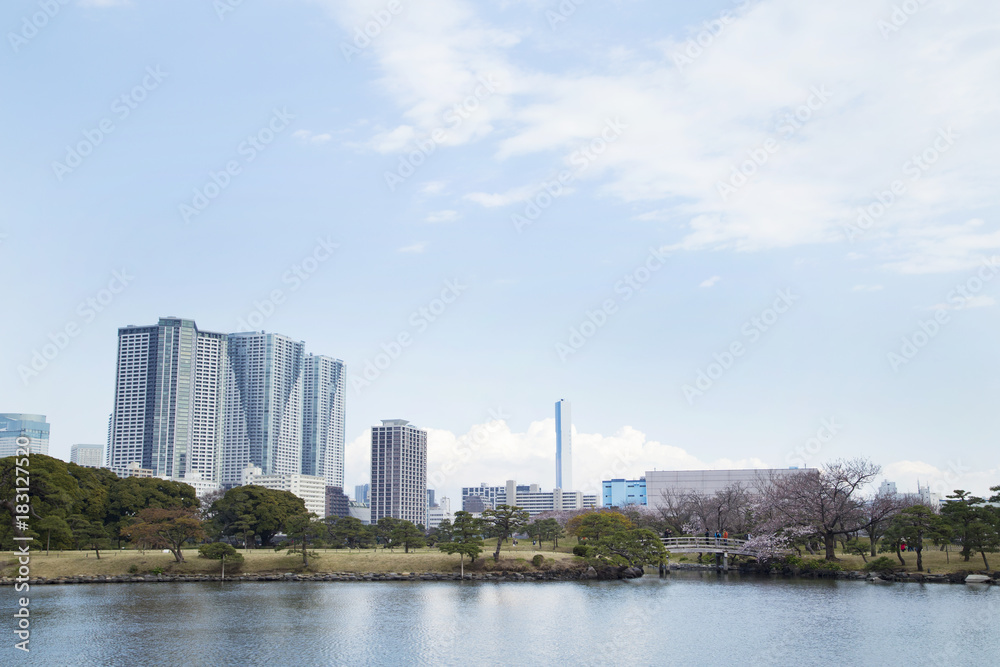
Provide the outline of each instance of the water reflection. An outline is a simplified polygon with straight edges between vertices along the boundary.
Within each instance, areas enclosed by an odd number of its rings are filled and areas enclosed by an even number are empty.
[[[386,664],[445,665],[530,663],[589,665],[720,664],[803,665],[818,664],[933,664],[994,665],[1000,662],[1000,636],[996,631],[1000,593],[996,587],[903,584],[880,586],[844,581],[744,580],[737,576],[694,573],[624,582],[482,583],[231,583],[50,586],[32,589],[32,665],[347,665]],[[5,609],[12,609],[13,595],[5,595]]]

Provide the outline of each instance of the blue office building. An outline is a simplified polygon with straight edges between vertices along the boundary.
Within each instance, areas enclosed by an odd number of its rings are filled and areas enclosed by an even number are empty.
[[[49,438],[49,426],[44,415],[17,413],[0,413],[0,457],[14,456],[19,446],[28,445],[31,454],[48,454]],[[20,440],[27,437],[27,442]]]
[[[614,479],[602,481],[602,506],[607,507],[613,506],[620,507],[627,505],[647,505],[646,482],[645,477],[637,480]]]

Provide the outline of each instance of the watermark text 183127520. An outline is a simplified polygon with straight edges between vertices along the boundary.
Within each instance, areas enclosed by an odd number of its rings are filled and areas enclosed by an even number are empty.
[[[32,538],[26,535],[30,510],[30,441],[28,437],[21,436],[15,439],[16,448],[14,464],[15,482],[14,511],[14,529],[15,555],[17,559],[17,569],[14,587],[16,593],[27,593],[30,588],[29,580],[30,572],[30,542]],[[15,625],[14,633],[20,641],[15,643],[15,648],[28,653],[30,637],[30,598],[21,596],[17,601],[17,607],[14,613]]]

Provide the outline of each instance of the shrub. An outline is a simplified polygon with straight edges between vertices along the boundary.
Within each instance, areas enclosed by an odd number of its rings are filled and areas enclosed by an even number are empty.
[[[784,564],[790,567],[802,567],[804,562],[802,558],[798,556],[794,555],[787,555],[784,560]]]
[[[807,572],[812,571],[842,571],[843,569],[839,564],[823,560],[815,560],[812,559],[803,561],[801,566],[802,570]]]
[[[893,572],[896,568],[896,563],[891,558],[884,556],[872,560],[864,566],[865,571],[872,572]]]
[[[228,564],[238,564],[243,562],[244,558],[234,547],[228,544],[219,542],[212,543],[198,546],[199,557],[202,558],[220,560],[224,557]]]
[[[580,544],[573,547],[572,551],[574,555],[586,558],[593,555],[593,548],[586,545]]]
[[[154,575],[159,575],[164,573],[164,569],[158,566],[153,568],[150,572]]]
[[[135,564],[131,564],[133,565],[130,565],[127,571],[131,574],[134,574],[138,572],[138,566]]]
[[[539,567],[543,564],[544,560],[544,556],[540,554],[536,554],[532,559],[532,563],[535,567]]]

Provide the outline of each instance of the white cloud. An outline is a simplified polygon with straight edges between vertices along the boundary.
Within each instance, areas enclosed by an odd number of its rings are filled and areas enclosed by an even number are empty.
[[[932,492],[947,495],[958,489],[970,490],[973,494],[990,496],[989,487],[996,485],[1000,475],[1000,467],[987,468],[978,461],[976,465],[953,458],[943,468],[921,461],[906,460],[894,462],[884,466],[883,476],[886,480],[896,482],[898,493],[916,493],[918,482],[920,486],[929,486]]]
[[[530,184],[509,190],[503,193],[493,193],[477,192],[466,194],[464,198],[487,208],[500,207],[527,201],[533,195],[540,190],[541,186],[537,184]],[[569,192],[569,190],[564,188],[563,193]]]
[[[496,160],[555,152],[569,162],[571,153],[599,136],[607,120],[618,118],[626,128],[581,177],[597,181],[589,190],[650,211],[636,213],[640,219],[675,219],[687,226],[672,248],[752,250],[815,243],[846,242],[841,228],[898,180],[906,187],[862,241],[888,270],[906,273],[954,271],[972,264],[982,252],[1000,246],[1000,231],[966,228],[953,238],[948,220],[996,205],[998,131],[994,120],[1000,104],[996,75],[1000,62],[1000,4],[947,0],[926,4],[898,31],[883,37],[877,24],[891,15],[892,3],[852,0],[835,3],[805,3],[794,0],[760,0],[734,18],[691,64],[678,68],[674,57],[688,45],[689,33],[682,30],[657,44],[610,44],[603,58],[593,58],[591,43],[578,46],[589,65],[565,70],[524,56],[531,50],[516,48],[533,33],[517,34],[490,26],[476,14],[480,5],[464,0],[428,0],[395,19],[370,46],[381,72],[380,86],[402,110],[402,122],[375,134],[373,148],[385,152],[407,150],[415,139],[440,126],[447,109],[476,86],[479,76],[493,75],[498,90],[446,140],[452,147],[485,138],[494,143]],[[360,0],[326,2],[348,32],[365,20],[371,6]],[[496,194],[477,192],[467,198],[488,207],[523,202],[538,186],[527,184]],[[718,189],[742,168],[750,175],[723,198]],[[957,133],[954,144],[935,152],[940,129]],[[928,168],[913,171],[913,159],[923,156]]]
[[[446,181],[441,180],[439,181],[430,181],[423,184],[420,191],[426,194],[435,195],[441,194],[445,189],[447,185]]]
[[[332,139],[332,134],[326,133],[316,134],[308,130],[297,130],[291,136],[304,142],[320,144],[328,142]]]
[[[958,303],[939,303],[927,308],[927,310],[964,310],[973,308],[990,307],[996,305],[996,301],[994,297],[987,295],[979,295],[968,297],[955,296]]]
[[[486,482],[500,485],[510,478],[525,483],[537,483],[547,490],[554,486],[555,421],[551,418],[532,422],[524,432],[512,432],[505,420],[496,419],[473,426],[467,433],[459,435],[446,430],[428,428],[428,486],[437,489],[439,495],[449,495],[460,507],[459,488]],[[752,458],[737,460],[725,459],[702,461],[682,448],[648,439],[645,434],[628,425],[611,435],[573,431],[574,486],[579,490],[600,495],[600,482],[613,477],[637,477],[652,469],[719,469],[768,467],[761,459]],[[370,475],[370,430],[347,445],[346,472],[348,478],[362,484]]]
[[[448,222],[456,220],[459,216],[458,212],[454,210],[443,210],[439,211],[436,211],[429,213],[424,220],[431,223]]]
[[[700,283],[699,286],[703,288],[710,288],[714,286],[717,282],[721,280],[721,277],[716,275],[709,278]]]
[[[397,252],[404,253],[409,253],[416,254],[423,253],[426,248],[427,244],[426,242],[416,242],[408,246],[397,248]]]

